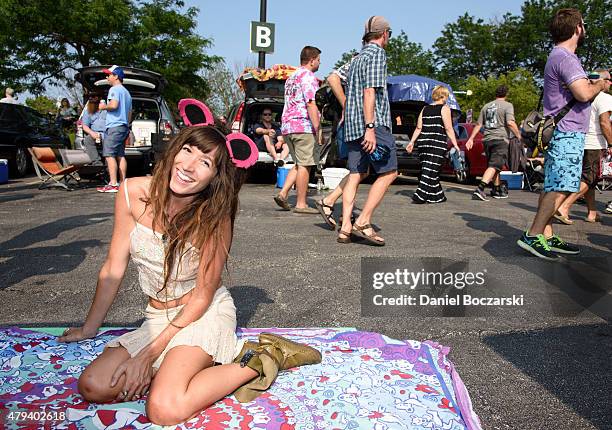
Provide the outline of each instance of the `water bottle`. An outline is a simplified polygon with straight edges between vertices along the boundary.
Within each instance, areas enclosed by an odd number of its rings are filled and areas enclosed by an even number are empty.
[[[321,178],[319,176],[317,184],[317,191],[321,192],[320,191],[324,188],[324,185]]]

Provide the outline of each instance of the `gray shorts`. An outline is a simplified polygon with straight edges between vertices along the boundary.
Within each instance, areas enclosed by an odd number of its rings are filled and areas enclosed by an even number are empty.
[[[113,127],[106,130],[103,143],[103,157],[125,157],[125,142],[129,134],[129,129],[127,125],[120,125],[122,126]]]
[[[398,166],[396,150],[395,140],[392,134],[388,128],[383,126],[375,127],[376,145],[385,145],[390,151],[389,157],[385,160],[377,161],[372,161],[367,153],[362,149],[363,135],[361,138],[347,142],[348,150],[348,156],[347,167],[351,173],[367,173],[369,166],[372,166],[373,173],[380,174],[392,171],[396,171]]]
[[[492,167],[499,171],[503,170],[503,169],[508,163],[508,157],[509,143],[502,140],[492,140],[483,142],[484,147],[486,156],[488,161],[488,167]]]

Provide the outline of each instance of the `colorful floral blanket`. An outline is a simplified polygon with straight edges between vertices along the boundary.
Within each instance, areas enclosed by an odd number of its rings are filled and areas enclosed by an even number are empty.
[[[218,402],[195,418],[176,427],[182,429],[378,429],[480,429],[480,423],[472,409],[468,393],[447,357],[448,349],[432,342],[398,341],[376,333],[364,332],[349,328],[310,328],[306,329],[265,329],[317,347],[322,351],[323,359],[321,365],[307,366],[281,373],[271,389],[250,404],[240,404],[231,396]],[[105,343],[129,329],[106,329],[94,339],[73,344],[58,344],[52,334],[12,327],[0,328],[0,428],[105,429],[142,429],[157,428],[146,419],[144,400],[117,404],[97,405],[86,403],[78,393],[76,384],[79,374],[102,350]],[[254,339],[262,329],[239,329],[239,335]]]

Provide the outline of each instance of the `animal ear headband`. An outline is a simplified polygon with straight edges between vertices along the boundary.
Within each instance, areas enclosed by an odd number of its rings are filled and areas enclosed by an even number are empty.
[[[214,118],[209,108],[203,103],[195,99],[181,99],[178,104],[180,114],[186,126],[198,127],[205,126],[212,128],[225,138],[226,146],[232,161],[237,167],[247,169],[256,163],[258,159],[258,149],[252,140],[243,133],[233,133],[226,135],[214,126]]]

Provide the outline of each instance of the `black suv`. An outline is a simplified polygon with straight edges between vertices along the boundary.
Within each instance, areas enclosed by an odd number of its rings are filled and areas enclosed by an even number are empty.
[[[132,97],[132,117],[130,138],[126,146],[126,157],[130,170],[135,170],[141,172],[149,172],[154,164],[156,155],[163,153],[172,136],[179,131],[171,111],[162,95],[167,82],[163,76],[157,73],[141,69],[123,67],[125,74],[123,84]],[[106,74],[102,71],[111,66],[94,66],[80,69],[74,79],[82,84],[84,93],[84,106],[92,95],[98,96],[102,99],[106,98],[110,87],[106,79]],[[81,149],[84,135],[81,120],[78,120],[75,146]],[[98,149],[102,150],[101,143]]]
[[[9,167],[13,176],[20,177],[25,175],[31,167],[31,160],[27,148],[36,146],[47,147],[70,148],[70,140],[63,130],[55,124],[54,120],[26,106],[16,104],[0,103],[0,158],[6,158],[9,162]]]

